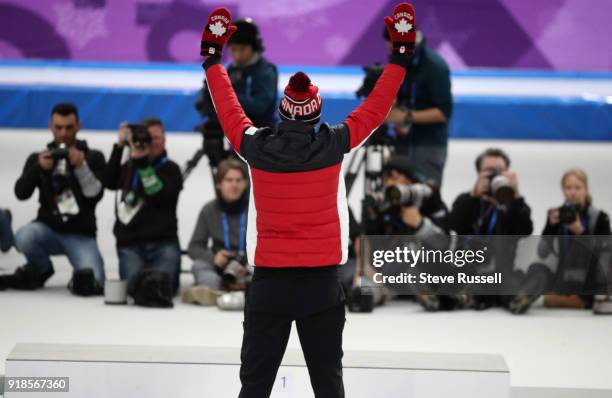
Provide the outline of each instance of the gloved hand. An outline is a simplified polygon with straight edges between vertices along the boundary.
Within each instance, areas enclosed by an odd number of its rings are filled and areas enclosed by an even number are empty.
[[[384,21],[391,40],[393,45],[393,54],[410,57],[414,54],[416,37],[416,19],[413,6],[407,3],[399,3],[394,9],[392,15],[384,18]]]
[[[221,57],[223,47],[227,42],[233,33],[237,30],[236,26],[231,25],[231,14],[226,8],[222,7],[213,10],[209,16],[207,24],[202,34],[201,45],[201,56],[207,57],[210,56],[216,56]]]

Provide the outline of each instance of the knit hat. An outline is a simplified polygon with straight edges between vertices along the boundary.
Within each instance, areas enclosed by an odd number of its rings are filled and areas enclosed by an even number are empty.
[[[313,85],[307,75],[302,72],[298,72],[290,78],[289,82],[284,91],[284,95],[281,99],[279,106],[279,113],[282,119],[287,120],[298,120],[315,124],[319,122],[321,114],[322,100],[317,86]]]
[[[258,26],[253,21],[250,17],[232,22],[232,25],[236,26],[237,28],[236,32],[228,39],[228,44],[242,44],[251,46],[255,52],[264,52],[263,43],[260,35]]]

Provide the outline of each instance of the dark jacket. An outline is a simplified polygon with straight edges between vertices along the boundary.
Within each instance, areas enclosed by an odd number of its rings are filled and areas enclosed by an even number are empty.
[[[53,177],[53,170],[45,171],[38,164],[39,153],[32,153],[28,158],[21,174],[14,187],[16,197],[20,200],[28,200],[38,187],[40,205],[36,220],[45,224],[57,232],[95,236],[97,231],[95,209],[97,204],[103,196],[103,189],[95,196],[89,198],[85,196],[71,166],[68,161],[69,177],[61,183],[69,187],[75,198],[79,208],[79,213],[63,221],[58,209],[56,199],[59,181],[57,177]],[[99,151],[88,148],[86,141],[79,140],[75,144],[76,148],[84,152],[87,165],[98,180],[102,180],[105,164],[104,155]],[[49,150],[57,148],[55,141],[46,145]]]
[[[130,160],[121,166],[121,160],[123,148],[115,144],[104,174],[104,185],[109,189],[118,191],[119,199],[124,199],[131,186],[134,173],[141,169],[153,167],[156,177],[162,182],[162,188],[154,194],[146,195],[143,189],[142,184],[139,180],[137,184],[136,196],[144,202],[142,208],[127,225],[122,223],[117,217],[113,231],[117,240],[117,247],[155,242],[169,241],[178,242],[176,210],[179,194],[183,187],[182,175],[179,167],[175,162],[168,160],[166,152],[152,162],[147,159],[140,159],[136,161]],[[166,161],[161,162],[165,157]]]
[[[455,231],[458,235],[518,235],[523,236],[530,235],[533,231],[533,224],[531,218],[531,210],[522,197],[516,198],[512,203],[507,212],[497,211],[492,204],[486,202],[471,196],[470,193],[463,193],[457,197],[453,204],[450,216],[450,228]],[[495,213],[496,222],[492,222]]]
[[[276,66],[260,55],[255,63],[241,67],[230,65],[227,69],[228,75],[239,102],[248,118],[258,127],[271,127],[275,126],[276,105],[278,93],[278,74]],[[208,119],[206,123],[207,130],[219,130],[220,126],[210,95],[206,81],[196,101],[196,108]]]
[[[610,237],[611,233],[610,220],[607,213],[589,205],[580,211],[580,218],[583,224],[584,231],[580,236],[576,236],[562,224],[553,225],[548,221],[542,233],[543,236],[538,247],[538,253],[541,258],[546,258],[549,254],[554,253],[558,261],[554,278],[551,287],[558,293],[572,294],[581,293],[588,303],[591,299],[588,295],[598,293],[605,293],[609,276],[610,253],[612,249]]]
[[[241,67],[230,65],[227,70],[229,76],[239,101],[246,114],[257,127],[271,127],[275,124],[276,106],[278,91],[278,74],[276,66],[260,55],[257,61],[252,64]]]
[[[474,197],[469,193],[460,194],[453,204],[450,216],[450,228],[460,235],[483,235],[483,238],[475,240],[463,237],[459,237],[458,246],[467,249],[469,245],[476,244],[472,249],[480,249],[487,247],[487,262],[482,265],[483,269],[494,263],[494,271],[500,271],[508,276],[515,268],[515,260],[518,243],[521,237],[530,235],[533,231],[533,224],[531,218],[531,210],[522,197],[517,198],[513,200],[507,211],[498,210],[495,205]],[[505,235],[499,238],[489,238],[495,235]]]
[[[398,93],[398,104],[417,110],[439,108],[449,122],[451,117],[453,105],[451,90],[450,70],[446,62],[435,51],[428,47],[424,39],[423,43],[418,46],[407,73]],[[446,147],[448,139],[448,123],[437,123],[433,124],[413,124],[408,135],[398,137],[397,141],[398,145],[407,146],[429,146]]]

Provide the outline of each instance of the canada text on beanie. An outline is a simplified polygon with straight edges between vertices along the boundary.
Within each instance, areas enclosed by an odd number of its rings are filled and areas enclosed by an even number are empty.
[[[315,124],[320,120],[322,104],[322,99],[319,93],[318,87],[312,84],[308,76],[302,72],[298,72],[290,78],[289,82],[284,91],[284,95],[281,99],[279,106],[279,113],[282,119],[287,120],[297,120]]]

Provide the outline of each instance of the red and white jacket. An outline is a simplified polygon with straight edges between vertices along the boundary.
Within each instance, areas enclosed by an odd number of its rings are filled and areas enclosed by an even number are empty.
[[[345,155],[362,144],[384,121],[390,109],[405,75],[405,68],[393,63],[386,66],[373,91],[341,124],[333,126],[322,124],[317,132],[313,126],[300,121],[282,121],[275,130],[268,128],[256,128],[245,114],[237,99],[225,69],[220,63],[206,64],[206,77],[211,96],[223,131],[237,154],[248,164],[251,178],[247,233],[247,253],[249,264],[256,266],[273,267],[316,267],[342,264],[346,262],[349,242],[347,197],[341,167]]]

